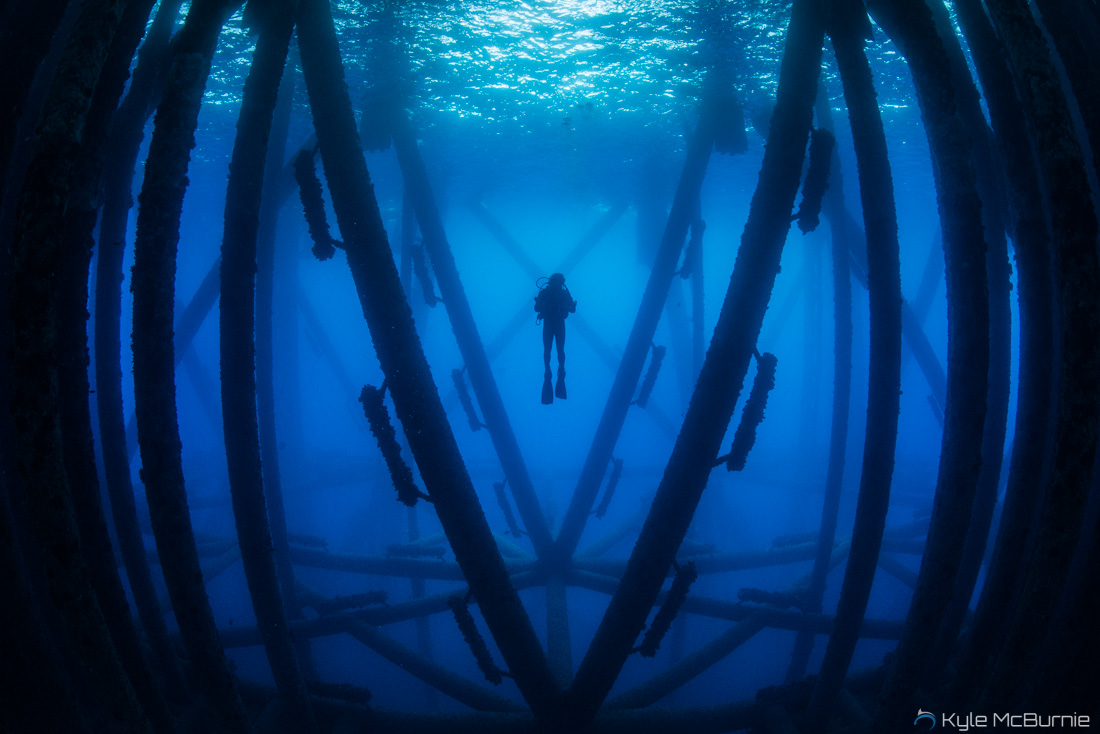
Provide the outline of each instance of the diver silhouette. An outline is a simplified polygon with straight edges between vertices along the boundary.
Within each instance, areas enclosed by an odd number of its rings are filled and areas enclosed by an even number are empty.
[[[541,286],[535,299],[536,323],[543,324],[544,365],[545,369],[542,393],[542,404],[552,404],[555,395],[561,399],[567,399],[567,394],[564,380],[565,374],[564,364],[565,320],[569,314],[576,311],[576,302],[566,288],[564,274],[554,273]],[[552,344],[556,341],[557,347],[558,368],[556,387],[551,385],[552,372],[550,366]]]

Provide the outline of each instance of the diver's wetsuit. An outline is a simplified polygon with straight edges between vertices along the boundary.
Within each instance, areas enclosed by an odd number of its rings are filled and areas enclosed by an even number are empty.
[[[564,317],[556,317],[552,318],[544,318],[543,323],[544,364],[547,377],[552,373],[550,368],[552,343],[556,340],[557,344],[558,369],[560,373],[564,373],[564,364],[565,358],[564,351],[565,329]]]
[[[564,382],[565,371],[564,367],[565,357],[564,347],[565,335],[565,320],[569,313],[575,312],[576,304],[568,290],[564,285],[564,279],[556,273],[535,298],[535,309],[542,321],[543,327],[544,361],[546,383],[543,392],[543,403],[553,401],[549,391],[549,381],[552,375],[550,363],[552,346],[556,340],[558,361],[557,384],[554,393],[560,398],[567,397]]]

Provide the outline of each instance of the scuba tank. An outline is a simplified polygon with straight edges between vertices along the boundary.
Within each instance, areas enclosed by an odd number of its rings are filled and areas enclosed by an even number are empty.
[[[544,277],[537,279],[536,284],[540,292],[535,296],[536,324],[540,323],[547,317],[559,318],[563,319],[576,310],[576,303],[564,282],[564,276],[559,273],[555,273],[548,278]]]

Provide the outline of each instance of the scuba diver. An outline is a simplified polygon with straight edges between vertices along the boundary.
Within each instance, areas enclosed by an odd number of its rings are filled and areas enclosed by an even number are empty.
[[[545,284],[539,285],[540,290],[535,299],[534,308],[537,314],[536,324],[542,323],[543,327],[544,363],[545,369],[542,393],[542,404],[552,404],[555,395],[561,399],[567,399],[567,394],[564,381],[565,373],[564,364],[565,318],[576,310],[576,302],[566,288],[564,274],[554,273],[547,279]],[[551,347],[556,339],[558,363],[556,387],[551,388]]]

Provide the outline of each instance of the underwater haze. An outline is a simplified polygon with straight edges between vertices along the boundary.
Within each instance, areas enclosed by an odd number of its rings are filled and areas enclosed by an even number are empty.
[[[440,8],[430,4],[388,13],[358,4],[334,6],[352,101],[358,105],[370,78],[376,35],[398,35],[417,98],[412,112],[446,231],[482,340],[494,354],[492,369],[544,514],[555,531],[567,508],[634,320],[683,164],[686,137],[696,119],[709,56],[729,53],[720,63],[740,97],[768,107],[775,89],[788,4],[706,11],[660,3],[554,3]],[[292,198],[280,212],[279,236],[297,273],[299,297],[316,313],[324,332],[299,316],[276,355],[277,415],[280,396],[298,404],[293,426],[280,422],[280,451],[289,533],[324,538],[331,552],[385,556],[388,546],[410,542],[408,520],[357,400],[359,387],[383,380],[342,254],[318,263],[298,202]],[[828,456],[832,338],[828,226],[807,235],[792,230],[758,347],[779,357],[775,386],[744,473],[714,472],[687,538],[709,555],[766,550],[777,536],[816,532]],[[653,342],[669,347],[647,409],[631,408],[613,454],[623,461],[623,477],[605,516],[586,524],[581,549],[633,518],[636,528],[605,554],[625,559],[666,464],[697,373],[691,354],[692,286],[676,277]],[[204,103],[181,225],[179,294],[192,293],[219,252],[221,210],[248,47],[232,19],[217,53]],[[897,184],[905,292],[916,292],[929,257],[942,263],[927,147],[906,69],[882,35],[872,48],[881,96],[898,101],[884,109]],[[706,226],[704,332],[709,339],[733,267],[766,137],[748,122],[745,154],[712,157],[699,198]],[[406,291],[439,392],[491,529],[530,554],[527,538],[513,539],[491,486],[505,478],[486,431],[472,432],[448,374],[464,365],[443,304],[428,309],[415,276]],[[566,321],[569,398],[542,406],[542,338],[533,307],[537,281],[476,217],[470,207],[483,209],[548,277],[609,208],[629,207],[586,257],[565,275],[578,311]],[[911,360],[905,371],[892,522],[902,523],[930,514],[939,451],[939,432],[921,373]],[[196,532],[234,536],[222,438],[185,375],[179,376],[180,426],[190,495],[222,505],[193,513]],[[677,693],[677,705],[705,705],[751,697],[757,688],[782,683],[794,633],[768,629]],[[424,693],[371,652],[343,635],[323,638],[312,645],[324,678],[366,686],[389,707],[422,709]],[[838,538],[851,533],[866,400],[866,296],[857,289],[851,433]],[[742,586],[785,591],[811,568],[806,563],[702,577],[693,590],[733,602]],[[402,179],[392,149],[365,155],[389,238],[397,254],[402,230]],[[410,597],[407,581],[301,569],[297,577],[328,597],[378,589],[395,601]],[[211,582],[212,603],[221,624],[255,624],[238,565]],[[580,588],[568,590],[572,656],[581,660],[608,597]],[[469,678],[481,677],[449,614],[431,619],[436,659]],[[859,196],[840,83],[825,67],[823,92],[837,107],[840,167],[848,173],[846,199],[858,214]],[[912,591],[890,574],[879,573],[867,615],[885,619],[903,617]],[[295,152],[314,133],[301,80],[295,87],[287,150]],[[612,693],[631,688],[673,662],[663,650],[655,660],[631,658]],[[682,649],[691,651],[717,635],[729,624],[692,616],[684,623]],[[945,306],[942,282],[929,308],[925,329],[945,355]],[[262,648],[231,651],[244,677],[271,680]],[[210,318],[196,337],[196,353],[210,366],[217,365],[217,323]],[[545,630],[545,594],[534,588],[520,593],[537,630]],[[893,643],[868,639],[858,649],[861,664],[876,663]],[[430,506],[415,508],[422,538],[443,533]],[[386,627],[396,640],[415,649],[417,628],[410,622]],[[426,594],[463,588],[461,584],[428,581]],[[509,339],[508,323],[522,311],[524,328]],[[431,698],[444,711],[464,708],[445,697]],[[900,562],[915,573],[918,558],[901,556]],[[839,594],[839,569],[828,591]]]
[[[504,2],[150,2],[138,24],[135,0],[113,22],[146,27],[103,147],[107,166],[124,161],[122,124],[142,132],[133,177],[100,179],[88,301],[52,307],[87,317],[89,428],[99,466],[75,470],[68,414],[61,410],[59,495],[88,489],[102,514],[127,602],[120,613],[143,642],[130,658],[101,599],[126,681],[150,675],[126,695],[150,720],[130,725],[67,636],[88,611],[34,612],[74,718],[88,730],[266,731],[911,731],[928,709],[945,728],[960,728],[952,713],[1044,715],[1050,728],[1087,728],[1100,711],[1084,655],[1098,646],[1093,626],[1074,627],[1096,607],[1096,500],[1091,470],[1100,419],[1099,359],[1080,332],[1100,295],[1091,150],[1092,109],[1059,58],[1063,14],[1091,33],[1100,26],[1094,2],[924,2],[508,0]],[[34,560],[49,544],[33,493],[47,481],[26,459],[39,451],[16,402],[5,422],[5,528],[14,528],[29,609],[48,609],[68,559]],[[31,190],[50,132],[17,139],[6,174],[3,237],[12,243],[4,280],[30,283]],[[1032,73],[1009,25],[1021,7],[1045,49],[1068,124],[1059,129],[1023,88]],[[34,87],[48,112],[72,57],[95,0],[61,13]],[[13,286],[5,396],[29,393],[19,293]],[[106,315],[106,249],[122,247],[120,317]],[[1080,198],[1057,193],[1045,154],[1073,147],[1067,166]],[[535,311],[553,273],[561,273],[575,312]],[[296,21],[283,72],[262,79],[261,58]],[[10,712],[12,731],[30,731],[45,693]],[[1027,231],[1020,158],[1030,159],[1035,224]],[[1047,349],[1043,384],[1020,379],[1031,350]],[[330,11],[350,109],[324,45]],[[153,586],[142,586],[125,538],[140,538]],[[105,402],[105,364],[121,365],[121,404]],[[124,240],[104,240],[111,202],[122,202]],[[203,583],[187,585],[174,553],[200,561]],[[197,120],[186,111],[187,73],[199,76]],[[870,80],[884,138],[858,93]],[[262,142],[250,175],[242,162],[247,141]],[[116,328],[122,343],[117,358],[99,339]],[[145,93],[144,114],[126,117],[127,100]],[[109,468],[126,458],[132,491]],[[203,32],[215,45],[203,83]],[[267,116],[248,116],[268,84]],[[982,65],[993,41],[1000,78]],[[172,474],[177,429],[182,486]]]

